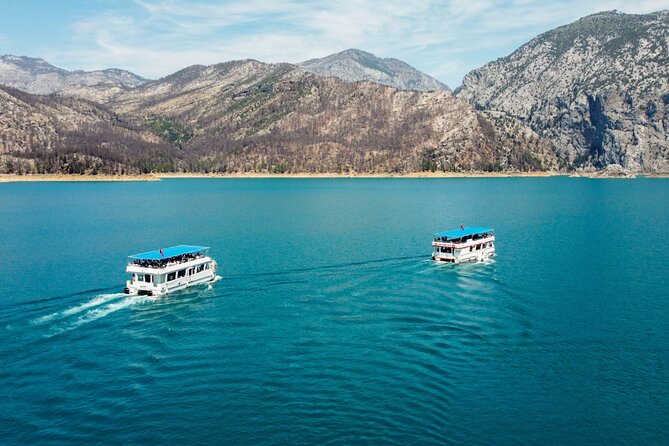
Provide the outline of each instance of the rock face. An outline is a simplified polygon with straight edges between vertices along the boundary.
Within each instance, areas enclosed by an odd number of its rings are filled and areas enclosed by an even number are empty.
[[[394,87],[401,90],[427,91],[448,90],[447,86],[414,68],[402,61],[390,58],[379,58],[370,53],[355,49],[349,49],[323,58],[313,59],[297,64],[307,71],[323,76],[337,77],[347,82],[370,81]]]
[[[535,170],[555,167],[555,157],[549,147],[533,132],[517,121],[510,123],[477,111],[445,90],[430,92],[403,91],[371,82],[347,83],[333,77],[320,77],[289,64],[265,64],[250,59],[209,66],[192,66],[160,80],[148,83],[117,96],[108,106],[127,119],[147,125],[164,138],[181,148],[184,161],[182,168],[193,171],[319,172],[406,172],[422,170]]]
[[[610,165],[619,165],[627,171],[669,172],[669,10],[645,15],[630,15],[612,11],[592,15],[538,36],[508,56],[490,63],[468,74],[456,94],[480,109],[502,112],[520,119],[554,144],[563,167],[592,167],[600,169]]]
[[[106,109],[91,102],[74,98],[34,95],[6,87],[0,87],[0,173],[136,173],[152,170],[169,170],[178,155],[178,151],[155,135],[121,120],[118,116]]]
[[[0,84],[15,88],[33,94],[45,94],[58,93],[98,101],[105,101],[117,94],[130,88],[135,87],[147,82],[147,80],[127,71],[116,69],[110,69],[95,71],[69,71],[53,66],[42,59],[9,55],[0,56]]]

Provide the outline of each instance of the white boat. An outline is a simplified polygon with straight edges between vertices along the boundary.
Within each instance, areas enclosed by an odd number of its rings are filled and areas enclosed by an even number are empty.
[[[434,239],[432,245],[434,249],[432,256],[432,260],[454,263],[458,263],[482,261],[493,256],[495,252],[495,241],[494,230],[490,228],[476,227],[460,227],[462,228],[434,234]]]
[[[125,294],[135,294],[157,296],[180,290],[196,285],[214,281],[216,278],[217,262],[207,255],[210,247],[185,245],[180,245],[129,256],[126,271],[132,275],[124,290]]]

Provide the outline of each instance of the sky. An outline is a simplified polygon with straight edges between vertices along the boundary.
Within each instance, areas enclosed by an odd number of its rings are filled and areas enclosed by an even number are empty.
[[[192,64],[212,64],[230,60],[251,58],[266,62],[298,62],[352,48],[359,48],[380,56],[400,59],[454,88],[458,86],[467,72],[508,54],[538,34],[596,12],[615,9],[627,13],[645,13],[669,8],[669,0],[561,0],[439,0],[246,0],[240,1],[128,0],[1,0],[0,5],[0,53],[40,57],[61,68],[90,70],[113,67],[126,69],[147,78],[160,78]]]

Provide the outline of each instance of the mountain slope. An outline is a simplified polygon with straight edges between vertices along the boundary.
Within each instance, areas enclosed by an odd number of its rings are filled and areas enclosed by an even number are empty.
[[[390,58],[379,58],[370,53],[355,49],[350,49],[321,58],[313,59],[297,64],[307,71],[323,76],[330,76],[339,78],[347,82],[371,81],[390,86],[403,90],[427,91],[448,90],[448,87],[435,79],[399,60]]]
[[[190,162],[185,168],[190,170],[296,172],[405,172],[426,169],[471,170],[535,170],[555,166],[555,155],[533,132],[519,124],[501,125],[444,90],[430,93],[403,91],[371,82],[347,83],[335,78],[322,78],[289,64],[264,64],[250,59],[211,66],[193,66],[160,80],[146,84],[122,94],[109,104],[118,113],[137,122],[144,122],[167,140],[179,145]]]
[[[34,95],[7,87],[0,87],[0,173],[135,173],[158,170],[171,170],[179,154],[178,150],[166,143],[149,131],[143,130],[119,119],[117,115],[94,103],[79,99],[54,96]]]
[[[614,11],[595,14],[538,36],[507,57],[497,60],[469,73],[456,93],[478,108],[503,112],[526,121],[535,131],[555,142],[564,165],[602,168],[616,163],[632,171],[669,172],[669,10],[645,15],[628,15]]]
[[[118,69],[110,69],[86,72],[81,70],[69,71],[53,66],[42,59],[9,55],[0,56],[0,85],[4,85],[33,94],[46,94],[59,93],[102,102],[117,94],[130,88],[138,86],[146,82],[147,80],[127,71]]]

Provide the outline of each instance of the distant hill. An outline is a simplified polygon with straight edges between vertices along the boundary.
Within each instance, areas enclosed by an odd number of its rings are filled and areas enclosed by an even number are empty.
[[[424,73],[399,60],[390,58],[380,58],[370,53],[356,49],[350,49],[322,58],[313,59],[297,64],[307,71],[323,76],[330,76],[339,78],[347,82],[371,81],[403,90],[427,91],[448,90],[447,86]]]
[[[632,15],[611,11],[591,15],[538,36],[508,56],[490,63],[469,73],[456,93],[479,109],[506,113],[527,123],[537,132],[554,143],[563,166],[601,168],[616,164],[633,171],[669,172],[669,10],[643,15]]]
[[[117,115],[103,107],[88,101],[66,97],[34,95],[7,87],[0,87],[0,172],[9,173],[137,173],[160,170],[173,170],[179,155],[178,150],[146,129],[141,129],[121,119]]]
[[[208,66],[192,66],[159,80],[142,85],[116,97],[108,106],[127,119],[144,123],[166,139],[179,146],[191,164],[186,167],[190,170],[296,172],[408,172],[429,169],[460,170],[538,170],[556,165],[553,153],[531,130],[517,122],[506,122],[475,111],[471,106],[444,90],[429,93],[399,90],[372,82],[346,83],[336,78],[316,76],[290,64],[266,64],[249,59]]]
[[[21,56],[5,55],[0,57],[0,84],[34,94],[44,94],[59,93],[99,101],[104,101],[114,95],[147,82],[148,80],[127,71],[113,68],[104,70],[92,71],[69,71],[56,67],[41,59]]]

